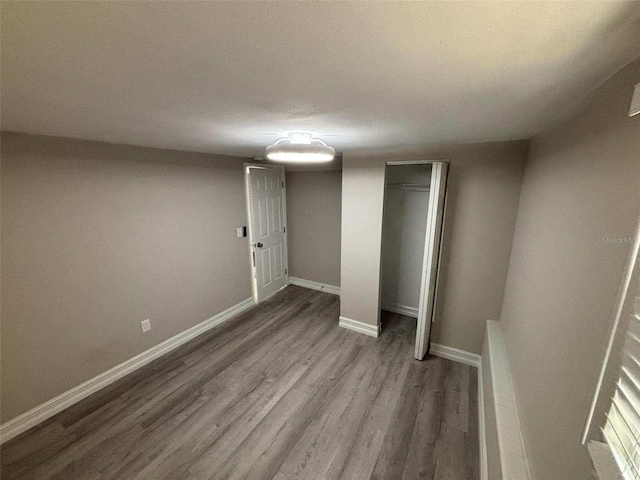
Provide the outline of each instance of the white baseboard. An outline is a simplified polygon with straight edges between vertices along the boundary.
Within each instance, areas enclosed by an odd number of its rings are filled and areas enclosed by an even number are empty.
[[[381,329],[380,325],[376,326],[355,320],[346,317],[340,316],[339,319],[339,326],[350,330],[377,338],[379,336]]]
[[[5,442],[78,402],[110,384],[180,346],[199,335],[217,326],[254,305],[253,299],[249,298],[169,339],[97,376],[32,409],[0,426],[0,444]]]
[[[473,367],[478,368],[481,361],[481,357],[480,355],[469,352],[452,347],[431,342],[429,350],[429,353],[436,356],[472,366]]]
[[[383,302],[381,305],[381,309],[384,310],[403,315],[415,318],[419,317],[418,316],[418,308],[415,308],[403,305],[396,304]]]
[[[488,468],[487,451],[485,425],[485,408],[483,383],[482,366],[482,361],[479,362],[477,375],[478,379],[478,394],[477,398],[478,404],[478,423],[479,445],[480,467],[480,480],[488,480]]]
[[[297,285],[298,286],[315,290],[321,291],[340,296],[340,287],[303,279],[295,277],[289,277],[289,284]]]

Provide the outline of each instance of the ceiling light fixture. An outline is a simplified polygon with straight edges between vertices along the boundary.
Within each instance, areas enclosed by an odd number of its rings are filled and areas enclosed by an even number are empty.
[[[266,148],[266,156],[269,160],[284,162],[327,162],[332,160],[335,156],[335,149],[329,146],[321,140],[314,138],[308,133],[290,133],[287,138],[282,138]]]

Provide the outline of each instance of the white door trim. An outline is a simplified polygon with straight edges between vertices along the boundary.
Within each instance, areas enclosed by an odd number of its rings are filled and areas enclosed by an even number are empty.
[[[282,190],[283,208],[284,246],[285,284],[289,284],[288,248],[287,213],[286,190],[286,172],[284,166],[251,162],[243,162],[243,169],[245,188],[245,199],[247,224],[249,235],[249,259],[251,271],[251,275],[252,297],[255,303],[258,303],[256,271],[254,260],[253,234],[254,234],[252,226],[250,193],[249,172],[250,168],[273,169],[280,170],[282,174],[282,181],[284,185]]]

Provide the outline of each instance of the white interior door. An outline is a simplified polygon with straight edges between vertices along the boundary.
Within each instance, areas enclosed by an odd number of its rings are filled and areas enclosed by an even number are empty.
[[[246,166],[250,232],[254,298],[256,302],[262,301],[286,285],[287,281],[287,258],[284,169],[276,166]]]
[[[428,351],[431,325],[433,319],[438,268],[444,209],[444,204],[446,188],[447,169],[448,165],[446,162],[433,162],[432,167],[431,186],[429,194],[429,207],[427,221],[420,297],[414,358],[422,360]]]

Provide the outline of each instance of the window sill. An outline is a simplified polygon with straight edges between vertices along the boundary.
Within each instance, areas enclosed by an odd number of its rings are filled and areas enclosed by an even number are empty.
[[[594,466],[595,471],[599,480],[619,480],[623,478],[613,455],[609,447],[606,443],[595,441],[590,441],[587,446]]]

